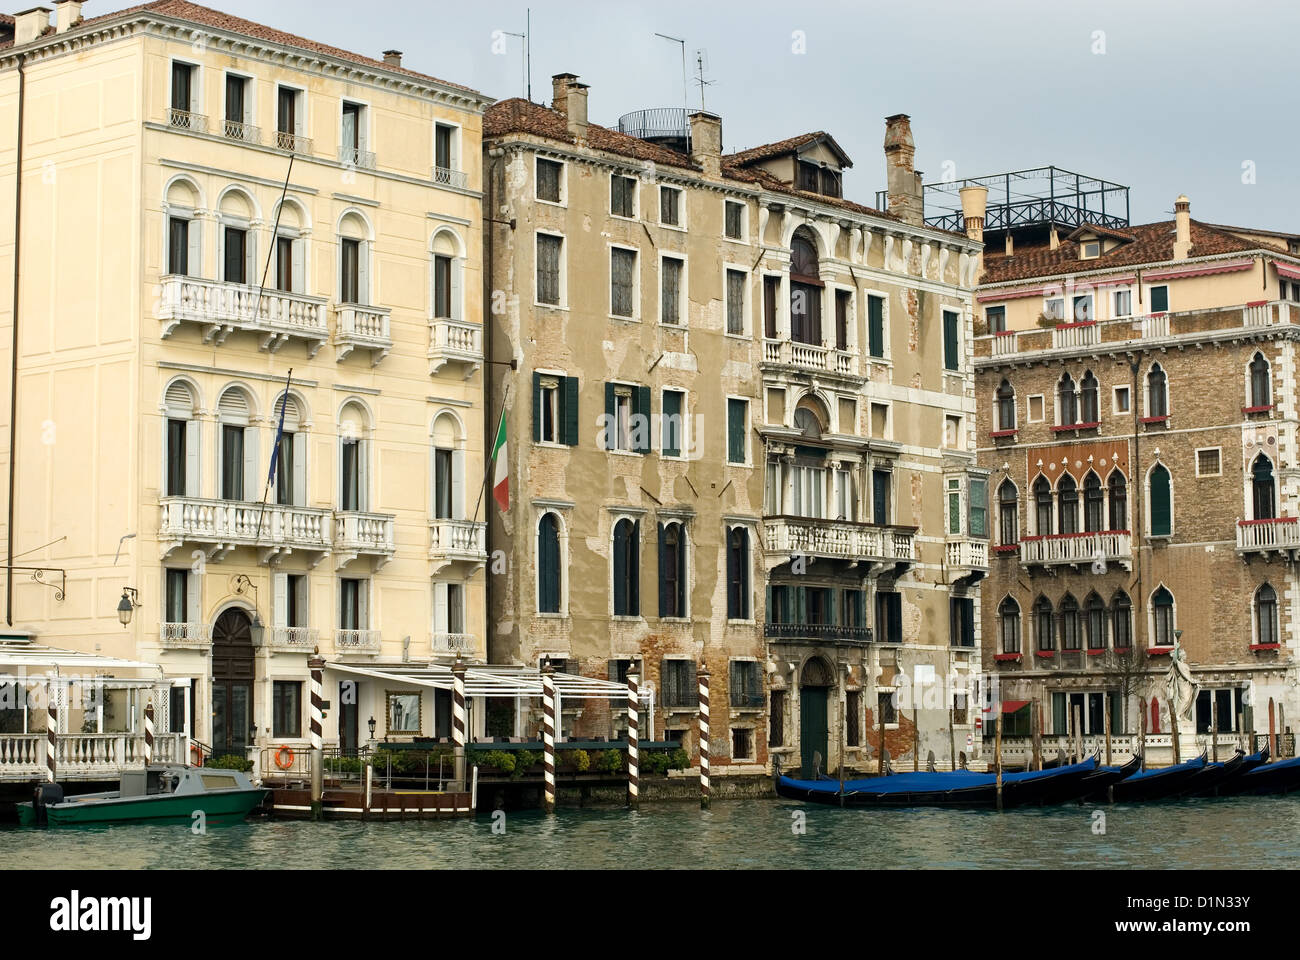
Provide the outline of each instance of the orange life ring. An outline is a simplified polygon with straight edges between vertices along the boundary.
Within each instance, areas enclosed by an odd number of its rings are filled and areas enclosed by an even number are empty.
[[[294,762],[295,756],[294,751],[287,746],[281,746],[277,751],[275,755],[275,765],[282,770],[287,770],[291,768]],[[287,761],[283,756],[287,754]]]
[[[203,756],[201,748],[193,742],[190,749],[191,757],[191,765],[201,767],[203,764]]]

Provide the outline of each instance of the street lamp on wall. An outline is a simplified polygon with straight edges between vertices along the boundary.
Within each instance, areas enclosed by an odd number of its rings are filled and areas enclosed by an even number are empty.
[[[117,607],[118,618],[124,628],[131,622],[134,609],[140,606],[138,599],[138,590],[130,587],[124,587],[122,597]]]
[[[370,740],[373,741],[377,723],[375,719],[372,715],[367,722]]]

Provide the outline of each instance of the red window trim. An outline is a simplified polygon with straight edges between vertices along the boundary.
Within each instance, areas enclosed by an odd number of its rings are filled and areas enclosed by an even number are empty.
[[[1022,653],[1001,653],[999,654],[995,654],[995,661],[1002,662],[1019,662],[1022,658]]]
[[[1246,414],[1265,412],[1275,409],[1275,404],[1265,404],[1267,405],[1251,406],[1246,406],[1242,407],[1242,412]]]
[[[1018,428],[1010,428],[1012,429],[994,431],[990,433],[990,437],[996,439],[1010,437],[1014,437],[1018,432]]]
[[[1121,648],[1117,647],[1113,651],[1118,654],[1129,653],[1132,648],[1130,647],[1125,647]]]
[[[999,545],[994,547],[995,553],[1002,554],[1011,554],[1018,551],[1018,543],[1016,544]]]
[[[1082,422],[1069,425],[1057,425],[1050,428],[1052,432],[1059,432],[1095,429],[1100,428],[1100,421],[1094,422]]]
[[[1056,329],[1067,329],[1085,327],[1096,325],[1097,321],[1095,320],[1091,320],[1089,321],[1061,322],[1056,323]]]
[[[1251,644],[1249,648],[1253,651],[1264,651],[1277,650],[1281,648],[1281,643],[1272,643],[1270,644]]]
[[[1012,336],[1019,331],[1015,330],[1007,330],[1006,329],[1002,330],[993,332],[995,336]]]
[[[1270,301],[1264,300],[1260,300],[1256,301],[1247,302],[1245,306],[1250,307],[1261,306],[1266,304]]]
[[[1161,416],[1140,418],[1140,422],[1147,425],[1159,423],[1166,423],[1169,419],[1168,415],[1163,415]]]

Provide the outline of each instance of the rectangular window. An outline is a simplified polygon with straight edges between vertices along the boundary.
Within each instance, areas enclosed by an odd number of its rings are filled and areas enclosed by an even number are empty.
[[[308,602],[307,598],[308,580],[306,574],[286,574],[286,597],[285,626],[292,627],[306,627],[308,623]]]
[[[665,389],[662,395],[661,440],[662,455],[666,457],[681,457],[683,448],[685,395],[682,391]]]
[[[610,312],[614,316],[631,318],[635,316],[635,287],[637,252],[630,250],[612,247],[610,278],[611,287]]]
[[[193,65],[176,62],[172,62],[172,87],[171,105],[173,110],[188,113],[192,111],[194,103],[193,93],[194,79],[197,68]],[[173,123],[177,122],[173,117]]]
[[[435,123],[435,166],[444,171],[453,171],[457,165],[455,155],[455,128],[451,125]]]
[[[812,192],[819,192],[819,168],[816,164],[803,161],[797,161],[797,189]]]
[[[245,121],[246,113],[246,95],[249,83],[247,78],[231,75],[226,75],[225,119],[228,124],[242,125]],[[232,130],[239,129],[226,126],[226,136],[235,136]]]
[[[1196,476],[1201,477],[1221,476],[1220,448],[1201,448],[1196,451]]]
[[[276,237],[276,255],[275,288],[280,291],[291,292],[295,290],[295,281],[293,265],[294,257],[294,239],[287,237]]]
[[[614,174],[611,178],[611,215],[629,218],[633,218],[636,214],[635,202],[637,181],[632,178]]]
[[[854,690],[846,692],[845,709],[845,744],[849,747],[857,747],[861,745],[861,691]]]
[[[173,623],[185,623],[189,621],[188,596],[190,572],[185,569],[166,569],[166,622]]]
[[[769,746],[782,746],[784,741],[784,729],[786,694],[784,690],[773,690],[770,695],[769,716]]]
[[[293,137],[298,133],[298,100],[300,92],[293,89],[281,87],[277,93],[277,134],[282,135],[277,137],[277,146],[283,149],[291,149],[293,141]]]
[[[1132,311],[1132,290],[1119,290],[1114,292],[1114,317],[1127,317],[1131,315]]]
[[[1044,395],[1031,395],[1028,399],[1028,409],[1027,418],[1029,422],[1042,422],[1044,419]]]
[[[693,707],[698,705],[698,690],[695,664],[692,660],[666,659],[661,662],[662,705],[667,708],[684,707]]]
[[[749,535],[747,530],[741,527],[734,527],[727,531],[726,546],[727,554],[728,603],[727,615],[730,620],[747,620],[750,616],[750,588]]]
[[[736,201],[729,200],[725,202],[724,225],[724,230],[726,238],[737,240],[743,239],[743,219],[745,208],[744,204]]]
[[[224,249],[223,280],[229,283],[243,284],[247,282],[246,270],[247,262],[247,231],[239,228],[226,226],[223,231]]]
[[[275,468],[276,502],[281,505],[293,505],[295,481],[294,472],[295,450],[295,433],[286,431],[281,435],[275,452],[276,462]]]
[[[901,594],[895,591],[882,591],[876,593],[876,636],[879,642],[890,643],[902,643],[901,612]]]
[[[995,334],[1004,332],[1006,328],[1006,310],[1005,306],[995,306],[986,308],[986,323],[989,334]]]
[[[340,582],[339,630],[359,630],[365,628],[362,617],[362,604],[364,596],[364,587],[365,581],[352,578],[342,578]]]
[[[951,479],[947,481],[948,521],[948,535],[957,535],[961,534],[961,512],[960,481],[956,479]]]
[[[681,226],[681,219],[680,210],[682,193],[680,189],[662,186],[659,188],[660,206],[660,223],[669,226]]]
[[[561,181],[562,163],[544,158],[537,158],[536,165],[536,199],[554,203],[561,203]]]
[[[1168,285],[1161,285],[1159,286],[1152,286],[1149,291],[1149,298],[1150,302],[1149,307],[1151,313],[1163,313],[1169,311]]]
[[[344,237],[341,241],[341,262],[340,295],[341,302],[348,304],[358,304],[360,292],[360,274],[361,240]]]
[[[753,749],[754,737],[752,728],[731,728],[731,760],[750,760],[754,758]]]
[[[728,420],[727,447],[728,462],[734,464],[743,464],[747,462],[748,401],[743,399],[728,398],[727,405]]]
[[[872,470],[872,522],[878,525],[886,525],[891,522],[890,499],[891,473],[885,470]]]
[[[1126,386],[1116,386],[1114,390],[1113,409],[1115,414],[1122,414],[1130,412],[1130,407],[1131,399],[1130,388]]]
[[[342,105],[342,134],[341,143],[344,150],[342,162],[356,164],[357,160],[357,154],[361,149],[363,133],[363,105],[344,101]]]
[[[190,220],[173,216],[168,219],[169,254],[168,259],[168,274],[178,276],[189,276],[189,240]]]
[[[779,277],[769,276],[764,276],[763,281],[764,336],[768,339],[775,339],[777,335],[777,316],[781,282]]]
[[[451,290],[452,286],[452,261],[450,257],[443,255],[435,255],[433,267],[434,281],[434,290],[433,305],[435,318],[450,318],[452,314]]]
[[[232,425],[222,425],[222,498],[226,500],[242,501],[244,497],[245,458],[244,453],[244,427]]]
[[[448,449],[434,448],[434,516],[438,519],[450,519],[452,515],[452,493],[453,451]]]
[[[987,523],[988,506],[987,501],[987,480],[983,478],[971,477],[968,482],[968,488],[969,536],[983,538],[988,536]]]
[[[302,692],[302,683],[298,681],[278,681],[273,681],[273,736],[277,738],[301,738]]]
[[[884,333],[884,311],[885,301],[883,297],[875,296],[867,296],[868,314],[868,339],[869,355],[874,358],[883,358],[885,354]]]
[[[763,706],[763,695],[760,665],[757,661],[731,660],[730,665],[730,703],[733,708],[756,708]]]
[[[967,597],[950,597],[950,645],[958,647],[974,647],[975,643],[974,614],[974,599]]]
[[[605,414],[604,449],[644,454],[649,452],[651,445],[650,429],[650,387],[635,386],[606,382],[605,387]]]
[[[959,314],[944,310],[943,315],[944,356],[944,366],[946,370],[954,371],[959,369],[960,363],[958,325],[960,318]]]
[[[355,439],[344,439],[341,446],[341,510],[346,511],[360,511],[360,442]]]
[[[682,321],[681,308],[682,280],[684,261],[671,257],[663,257],[661,261],[661,323],[668,325],[679,325]]]
[[[534,440],[545,443],[559,443],[559,420],[560,386],[558,378],[542,376],[536,373],[537,385],[535,393],[535,416],[537,421]]]
[[[1043,315],[1046,319],[1061,322],[1064,320],[1064,298],[1053,298],[1045,300]]]
[[[1092,294],[1073,296],[1072,305],[1073,322],[1090,322],[1094,319],[1093,310],[1093,299]]]
[[[536,240],[537,275],[536,282],[536,301],[543,304],[559,305],[561,301],[560,290],[560,264],[563,238],[547,234],[538,234]]]
[[[186,496],[187,462],[187,444],[188,422],[183,420],[168,419],[167,424],[167,496]]]
[[[725,273],[726,277],[726,330],[727,334],[743,335],[745,331],[745,291],[746,273],[740,270],[727,269]]]
[[[877,704],[878,708],[878,722],[888,725],[897,724],[897,714],[893,691],[878,692]]]
[[[851,320],[851,292],[843,290],[836,290],[835,295],[836,349],[843,351],[848,349],[848,332]]]

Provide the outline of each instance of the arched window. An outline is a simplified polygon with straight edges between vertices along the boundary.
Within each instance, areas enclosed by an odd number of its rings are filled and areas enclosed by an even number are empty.
[[[624,518],[615,523],[613,535],[613,582],[614,616],[639,616],[639,522]]]
[[[749,532],[745,527],[737,526],[729,530],[727,544],[728,619],[739,620],[746,620],[750,618],[750,581]]]
[[[218,250],[219,279],[232,284],[249,284],[257,281],[255,242],[256,233],[249,228],[253,220],[259,219],[252,198],[241,189],[233,187],[226,190],[219,199]]]
[[[1079,496],[1077,484],[1071,475],[1065,474],[1058,480],[1059,500],[1059,513],[1058,534],[1072,534],[1078,532],[1078,514]]]
[[[1058,404],[1059,426],[1070,426],[1078,423],[1077,410],[1077,399],[1075,383],[1068,372],[1063,374],[1058,384]]]
[[[1109,501],[1109,530],[1128,530],[1126,479],[1118,469],[1112,471],[1108,479]]]
[[[1276,517],[1275,500],[1275,485],[1272,461],[1261,453],[1253,462],[1251,472],[1253,519],[1259,520],[1272,519]]]
[[[371,302],[370,226],[354,210],[343,216],[339,224],[339,295],[341,303],[365,305]]]
[[[998,490],[1000,542],[1004,547],[1018,543],[1018,514],[1017,489],[1008,477],[1000,486]]]
[[[1008,380],[1003,379],[996,392],[996,405],[998,413],[997,420],[997,430],[1002,431],[1012,430],[1016,429],[1015,414],[1015,392]]]
[[[1277,598],[1275,590],[1266,582],[1257,591],[1255,597],[1255,643],[1262,645],[1273,645],[1278,644],[1277,611]]]
[[[1020,631],[1020,608],[1014,599],[1006,597],[999,606],[1001,645],[1001,653],[1017,653],[1021,652]]]
[[[257,429],[253,424],[252,396],[242,387],[231,386],[222,393],[218,403],[218,415],[220,424],[219,469],[221,499],[235,501],[250,500],[260,495],[257,461]]]
[[[344,511],[365,511],[369,509],[368,470],[370,419],[368,412],[358,402],[350,401],[341,408],[339,419],[339,475],[340,479],[339,498],[340,509]]]
[[[1097,379],[1089,369],[1085,374],[1080,386],[1080,422],[1088,424],[1098,423],[1100,419],[1099,414],[1099,384]]]
[[[278,431],[282,422],[284,431],[279,432],[279,440],[273,447],[271,455],[274,461],[274,479],[276,490],[276,502],[281,505],[305,506],[306,502],[306,458],[308,443],[301,433],[305,419],[300,401],[293,394],[283,393],[274,402],[274,422]]]
[[[1034,622],[1035,640],[1038,651],[1053,651],[1055,647],[1055,636],[1053,610],[1051,603],[1046,597],[1040,596],[1034,603]]]
[[[820,439],[822,434],[822,424],[817,414],[809,406],[799,406],[794,413],[794,424],[804,438]]]
[[[276,223],[275,257],[273,283],[274,289],[284,292],[305,293],[307,241],[303,235],[310,225],[304,209],[295,199],[287,198],[279,207],[275,217],[270,218]]]
[[[1271,404],[1270,373],[1270,366],[1268,360],[1258,351],[1254,356],[1249,366],[1250,392],[1249,403],[1250,407],[1265,407]]]
[[[1076,651],[1080,649],[1081,643],[1078,603],[1071,594],[1066,594],[1061,603],[1061,647],[1063,651]]]
[[[795,233],[791,242],[791,274],[790,307],[791,339],[798,342],[822,345],[821,323],[821,303],[824,284],[820,277],[819,261],[815,239],[809,229],[801,226]]]
[[[1159,647],[1173,646],[1175,638],[1174,605],[1173,596],[1165,587],[1161,586],[1152,594],[1153,635],[1152,646]]]
[[[197,215],[197,211],[205,206],[202,193],[196,184],[187,177],[177,176],[165,188],[165,200],[163,208],[166,222],[166,234],[165,238],[167,253],[166,274],[178,276],[200,276],[202,272],[202,222]]]
[[[678,618],[687,617],[687,579],[686,538],[683,526],[680,522],[658,523],[658,568],[659,590],[659,617]]]
[[[1036,524],[1035,533],[1039,536],[1046,536],[1052,534],[1053,497],[1050,482],[1044,477],[1040,476],[1034,485],[1035,511]]]
[[[560,523],[559,518],[553,513],[548,512],[541,517],[538,527],[537,570],[538,612],[543,613],[561,613],[561,592],[563,572],[559,539]]]
[[[1113,646],[1116,651],[1124,651],[1132,648],[1132,611],[1131,602],[1124,590],[1120,590],[1113,597],[1111,607],[1111,632],[1113,640]]]
[[[1166,375],[1159,363],[1155,363],[1147,374],[1147,417],[1164,417],[1168,415],[1167,380]]]
[[[1107,617],[1104,603],[1098,594],[1094,592],[1089,595],[1085,602],[1085,621],[1087,636],[1087,649],[1092,650],[1101,650],[1107,648]]]
[[[200,424],[195,415],[197,406],[196,393],[189,383],[179,380],[168,385],[164,397],[165,418],[163,439],[164,453],[164,496],[200,496],[199,478]]]
[[[449,412],[443,412],[436,417],[432,430],[433,458],[433,516],[438,519],[463,519],[465,515],[464,494],[464,431],[458,419]]]
[[[1172,532],[1171,478],[1169,472],[1163,465],[1157,464],[1152,470],[1149,476],[1150,536],[1170,536]]]
[[[1104,496],[1100,480],[1094,471],[1089,471],[1084,480],[1084,528],[1086,532],[1099,532],[1104,529]]]
[[[463,315],[462,302],[462,275],[464,259],[459,238],[451,229],[442,228],[434,236],[431,243],[432,265],[432,282],[431,297],[432,317],[439,319],[461,319]]]

